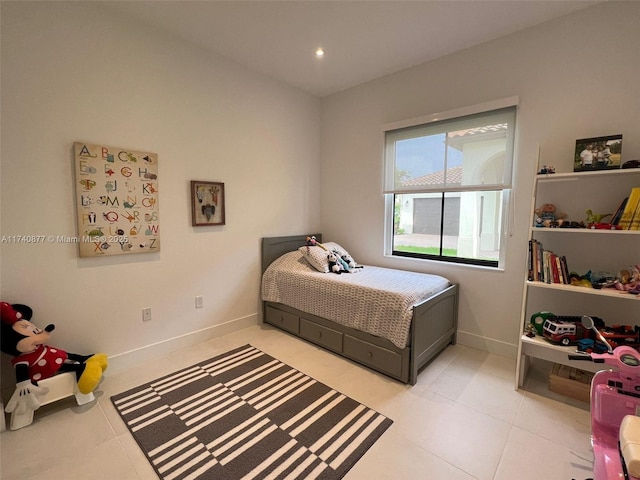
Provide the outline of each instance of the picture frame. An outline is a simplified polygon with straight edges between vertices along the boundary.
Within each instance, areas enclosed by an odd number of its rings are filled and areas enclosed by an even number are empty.
[[[74,142],[74,150],[77,228],[78,237],[65,237],[64,241],[78,243],[80,258],[90,258],[160,252],[160,232],[158,166],[158,155],[155,153],[105,145],[80,142]]]
[[[225,225],[225,184],[221,182],[199,181],[195,180],[190,182],[191,188],[192,226],[204,226]]]
[[[608,136],[580,139],[576,140],[576,145],[574,157],[574,172],[601,170],[620,169],[621,167],[622,134]]]

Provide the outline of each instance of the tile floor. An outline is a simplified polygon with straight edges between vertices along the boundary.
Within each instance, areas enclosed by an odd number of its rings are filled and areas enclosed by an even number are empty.
[[[589,414],[586,405],[558,396],[554,399],[546,389],[546,378],[541,369],[531,371],[525,390],[515,391],[513,387],[515,361],[458,345],[450,346],[421,371],[417,385],[410,388],[265,325],[248,328],[137,366],[119,374],[106,375],[96,394],[98,402],[79,408],[71,398],[37,410],[33,425],[16,431],[6,431],[0,435],[0,479],[7,480],[79,479],[102,480],[145,480],[158,478],[112,406],[110,396],[226,351],[248,343],[388,416],[395,422],[346,476],[344,480],[373,479],[490,480],[582,480],[591,476],[592,456],[589,437]]]

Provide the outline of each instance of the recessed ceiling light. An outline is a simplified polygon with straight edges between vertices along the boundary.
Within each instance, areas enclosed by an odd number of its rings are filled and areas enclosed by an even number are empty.
[[[323,48],[318,48],[315,52],[316,57],[318,58],[322,58],[325,54],[325,52]]]

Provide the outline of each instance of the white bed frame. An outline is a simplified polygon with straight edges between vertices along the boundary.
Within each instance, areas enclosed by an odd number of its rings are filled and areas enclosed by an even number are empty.
[[[288,332],[387,375],[404,383],[416,384],[419,370],[450,344],[456,344],[458,301],[458,285],[454,284],[420,303],[414,307],[409,344],[402,350],[387,340],[296,309],[284,304],[263,301],[263,320]],[[296,250],[306,242],[307,235],[271,237],[262,238],[262,273],[276,259],[285,253]],[[322,234],[314,234],[318,241],[322,241]]]

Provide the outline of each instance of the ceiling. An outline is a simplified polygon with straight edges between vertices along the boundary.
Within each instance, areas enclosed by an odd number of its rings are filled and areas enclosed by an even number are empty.
[[[512,33],[593,5],[601,0],[470,0],[367,1],[363,0],[306,1],[298,0],[281,1],[269,0],[193,1],[189,0],[149,1],[102,1],[104,7],[157,27],[254,70],[320,97],[328,95],[439,57]],[[317,59],[314,53],[319,46],[326,50],[324,58]]]

